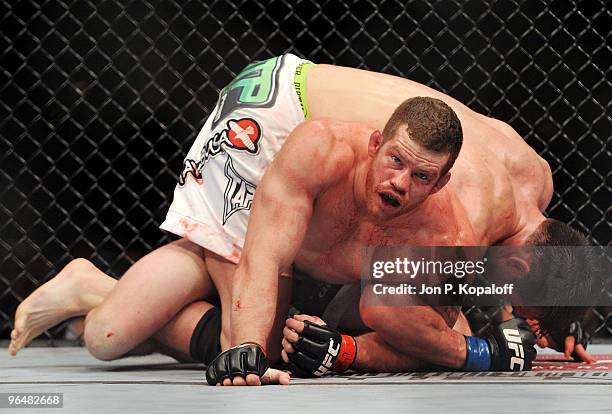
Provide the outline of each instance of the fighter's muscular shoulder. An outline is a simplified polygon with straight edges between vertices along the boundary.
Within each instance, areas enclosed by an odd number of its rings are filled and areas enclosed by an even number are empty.
[[[306,120],[295,128],[290,135],[270,168],[270,172],[277,171],[282,172],[282,179],[286,185],[296,185],[303,186],[314,197],[346,176],[354,164],[355,154],[351,144],[345,137],[344,130],[351,127],[347,123],[325,119]]]
[[[319,196],[346,176],[352,165],[353,153],[336,135],[330,125],[323,121],[308,121],[300,124],[294,129],[265,173],[255,195],[242,257],[240,266],[244,269],[268,265],[284,271],[291,265],[307,231],[312,217],[315,201]]]
[[[514,183],[515,189],[520,197],[531,202],[535,202],[539,210],[542,211],[547,207],[552,197],[553,189],[552,174],[549,164],[535,152],[511,126],[504,122],[493,118],[483,117],[490,126],[498,131],[504,141],[502,145],[498,147],[502,150],[503,162],[509,173]]]

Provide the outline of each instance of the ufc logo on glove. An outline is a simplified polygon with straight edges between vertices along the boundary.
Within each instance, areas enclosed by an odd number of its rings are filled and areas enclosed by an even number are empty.
[[[337,343],[334,349],[334,343],[333,339],[330,339],[327,354],[324,359],[322,363],[314,374],[316,376],[323,376],[331,367],[334,361],[334,357],[337,356],[340,349],[340,343]]]
[[[524,365],[524,353],[521,336],[518,330],[514,329],[503,329],[503,333],[505,337],[508,342],[508,348],[514,351],[515,356],[510,359],[510,365],[509,369],[514,370],[513,368],[515,364],[518,365],[518,370],[522,370]]]

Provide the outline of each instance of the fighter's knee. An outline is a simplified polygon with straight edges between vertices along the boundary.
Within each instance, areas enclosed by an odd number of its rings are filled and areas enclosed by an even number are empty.
[[[118,346],[117,333],[111,323],[107,323],[95,316],[89,317],[89,314],[86,320],[83,338],[86,346],[89,353],[97,359],[106,361],[115,360],[127,352]]]

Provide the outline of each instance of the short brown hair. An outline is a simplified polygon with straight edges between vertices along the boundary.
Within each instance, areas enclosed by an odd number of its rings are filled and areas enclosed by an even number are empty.
[[[589,308],[581,306],[566,306],[574,300],[582,304],[590,298],[596,298],[602,291],[600,272],[595,254],[596,249],[577,249],[571,247],[580,246],[593,246],[592,242],[585,236],[565,223],[552,219],[545,219],[526,240],[526,244],[534,246],[536,258],[534,265],[537,273],[544,275],[541,288],[537,289],[539,296],[546,294],[552,303],[559,303],[559,306],[549,306],[540,310],[546,312],[539,319],[542,334],[549,334],[557,339],[566,337],[571,323],[577,321],[583,322]],[[546,255],[546,262],[554,262],[561,271],[552,273],[540,268]],[[538,252],[539,247],[549,247],[554,245],[554,249],[549,249],[546,253]]]
[[[592,242],[584,235],[567,224],[557,220],[548,218],[538,225],[526,241],[527,244],[537,246],[591,246]]]
[[[396,108],[394,112],[385,125],[383,132],[383,142],[387,141],[393,137],[400,126],[405,125],[411,139],[422,145],[429,150],[440,153],[449,153],[449,158],[441,173],[442,176],[452,167],[459,154],[463,142],[461,124],[455,112],[445,103],[439,99],[428,97],[414,97],[406,100]]]

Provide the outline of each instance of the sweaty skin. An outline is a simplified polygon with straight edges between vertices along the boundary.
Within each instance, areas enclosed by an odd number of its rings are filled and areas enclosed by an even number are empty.
[[[545,218],[542,213],[552,197],[552,179],[549,165],[533,151],[511,127],[502,122],[476,113],[454,99],[415,82],[387,75],[327,65],[317,65],[309,71],[307,80],[308,102],[313,120],[305,122],[294,131],[266,173],[257,191],[249,225],[243,256],[237,270],[232,299],[233,303],[231,321],[232,345],[254,340],[265,347],[269,344],[275,300],[285,295],[277,289],[278,275],[292,264],[301,271],[330,283],[352,283],[360,281],[359,250],[364,244],[465,245],[521,244]],[[419,193],[419,183],[406,177],[395,178],[411,209],[396,212],[380,201],[375,189],[366,187],[368,162],[379,162],[372,152],[376,150],[376,130],[381,130],[395,108],[406,99],[418,96],[429,96],[443,100],[456,112],[462,124],[464,143],[447,186]],[[465,342],[462,335],[452,330],[442,316],[431,307],[413,307],[408,311],[389,314],[387,309],[362,309],[363,321],[392,347],[399,349],[414,349],[414,355],[435,364],[459,368],[465,363]],[[404,163],[411,173],[431,168],[435,176],[443,162],[437,156],[418,147],[405,135],[397,137],[397,149],[405,158]],[[259,300],[267,292],[271,301]],[[349,124],[340,121],[359,122],[367,125]]]
[[[520,244],[544,219],[541,213],[549,203],[553,192],[552,174],[547,162],[543,159],[506,123],[477,113],[455,99],[419,83],[393,76],[331,65],[316,65],[309,71],[307,82],[309,108],[313,118],[324,118],[365,124],[372,128],[381,130],[396,107],[406,99],[418,96],[428,96],[442,100],[454,110],[461,121],[463,132],[463,144],[460,155],[453,168],[449,186],[462,204],[472,226],[474,242],[480,245],[503,244]]]
[[[270,360],[278,356],[291,279],[279,275],[291,275],[291,263],[320,279],[340,283],[358,282],[359,272],[354,257],[361,243],[481,244],[519,244],[544,218],[541,213],[550,200],[552,189],[550,169],[507,124],[473,112],[452,98],[406,79],[341,67],[318,65],[312,68],[307,77],[308,103],[315,120],[298,127],[265,176],[257,192],[243,256],[240,267],[185,239],[159,248],[139,260],[115,285],[105,284],[94,291],[72,288],[72,277],[64,277],[68,273],[87,277],[92,264],[66,267],[57,278],[47,282],[18,307],[10,350],[14,355],[34,337],[69,316],[87,315],[84,340],[91,354],[101,359],[121,358],[151,337],[179,352],[187,353],[190,335],[204,310],[213,306],[200,300],[222,303],[221,347],[225,350],[232,344],[255,340],[268,348]],[[432,96],[443,100],[455,110],[463,125],[464,144],[447,186],[442,185],[447,177],[434,177],[426,184],[413,181],[409,171],[383,167],[384,158],[377,159],[376,182],[384,182],[382,191],[404,196],[402,209],[413,208],[398,218],[371,187],[366,191],[367,164],[373,160],[379,134],[396,105],[413,96]],[[394,312],[394,319],[384,310],[371,309],[361,315],[375,331],[358,338],[360,368],[365,370],[408,369],[415,359],[404,351],[434,346],[418,358],[448,366],[462,366],[465,356],[464,338],[451,330],[454,321],[429,307],[414,307],[408,312]],[[410,159],[410,168],[439,171],[446,158],[420,150],[402,135],[396,149]],[[259,377],[251,376],[245,381],[252,386],[261,383]],[[223,385],[246,383],[239,376]],[[83,291],[89,295],[86,301],[81,300]],[[344,122],[363,122],[364,126]],[[335,118],[337,122],[320,119]]]

